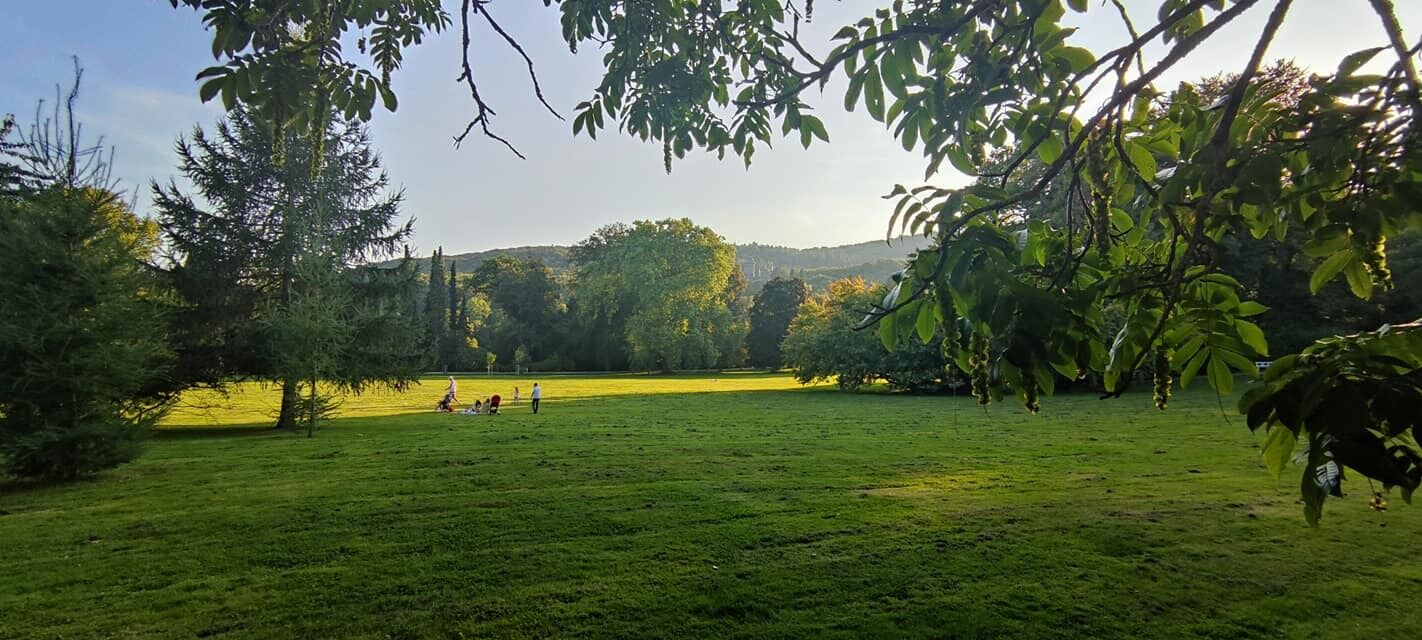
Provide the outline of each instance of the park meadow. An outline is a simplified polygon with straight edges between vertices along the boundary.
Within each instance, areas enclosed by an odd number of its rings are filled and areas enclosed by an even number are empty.
[[[43,0],[0,7],[0,640],[593,638],[624,639],[1422,639],[1422,557],[1416,551],[1422,464],[1422,0],[878,0],[866,3],[801,0]]]
[[[137,461],[82,482],[53,486],[6,486],[0,498],[0,551],[8,568],[0,592],[0,638],[183,637],[251,638],[632,637],[1404,638],[1419,623],[1406,604],[1422,594],[1422,562],[1387,551],[1410,540],[1422,516],[1412,507],[1374,514],[1361,493],[1337,501],[1318,530],[1304,524],[1293,474],[1275,480],[1264,467],[1256,439],[1202,387],[1178,394],[1168,412],[1148,411],[1148,393],[1104,401],[1085,393],[1059,395],[1036,417],[1009,403],[982,410],[972,397],[838,392],[828,385],[803,387],[784,374],[726,373],[697,375],[459,376],[461,395],[473,399],[541,382],[547,393],[538,416],[523,401],[492,417],[433,413],[443,378],[428,378],[407,393],[377,392],[347,397],[314,438],[270,429],[278,392],[247,384],[225,396],[194,394],[172,412]]]

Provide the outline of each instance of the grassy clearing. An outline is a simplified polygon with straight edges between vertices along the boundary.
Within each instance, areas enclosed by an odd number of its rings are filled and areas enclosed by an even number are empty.
[[[340,637],[367,638],[470,637],[1409,637],[1422,618],[1410,605],[1422,596],[1422,561],[1399,553],[1422,526],[1422,509],[1400,506],[1380,528],[1362,492],[1330,504],[1321,530],[1304,526],[1292,476],[1275,482],[1263,469],[1252,437],[1236,417],[1225,423],[1211,394],[1186,392],[1162,415],[1142,395],[1104,403],[1088,395],[1050,398],[1041,417],[1000,405],[986,418],[968,398],[906,397],[799,388],[784,376],[732,374],[697,377],[546,378],[545,411],[534,417],[525,404],[495,418],[428,413],[442,385],[437,379],[405,395],[373,394],[346,401],[345,414],[312,439],[237,426],[264,422],[276,395],[254,389],[228,399],[228,409],[178,411],[142,460],[90,482],[58,487],[7,488],[0,502],[0,637]],[[478,377],[460,382],[464,398],[530,389],[532,380]]]

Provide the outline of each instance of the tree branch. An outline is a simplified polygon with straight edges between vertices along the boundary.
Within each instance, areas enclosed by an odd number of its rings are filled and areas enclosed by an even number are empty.
[[[482,15],[493,29],[508,43],[510,47],[517,51],[527,64],[529,76],[532,82],[537,99],[549,112],[560,120],[565,120],[547,101],[544,96],[537,76],[534,69],[534,63],[521,45],[499,25],[483,5],[483,2],[476,2],[474,6],[476,11]],[[465,55],[467,59],[467,38]]]
[[[1413,54],[1405,42],[1401,26],[1396,16],[1394,5],[1391,0],[1370,0],[1371,4],[1381,20],[1390,42],[1399,59],[1399,63],[1408,82],[1412,86],[1411,98],[1412,106],[1415,113],[1422,113],[1422,81],[1413,58]]]
[[[456,78],[456,82],[464,82],[469,89],[476,106],[476,115],[459,135],[454,138],[454,145],[458,148],[476,126],[480,127],[484,135],[501,143],[522,160],[527,158],[508,141],[489,129],[490,118],[497,113],[482,99],[472,75],[472,69],[469,60],[470,31],[469,26],[469,14],[473,4],[475,11],[480,11],[478,5],[485,0],[463,0],[461,8],[462,48],[462,73]]]

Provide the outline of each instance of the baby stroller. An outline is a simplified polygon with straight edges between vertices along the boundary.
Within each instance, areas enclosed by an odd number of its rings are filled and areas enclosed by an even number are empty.
[[[499,412],[501,397],[496,394],[490,398],[487,404],[487,415],[497,415]]]
[[[440,412],[453,412],[453,408],[452,405],[454,397],[454,393],[446,393],[442,399],[437,403],[435,411]]]

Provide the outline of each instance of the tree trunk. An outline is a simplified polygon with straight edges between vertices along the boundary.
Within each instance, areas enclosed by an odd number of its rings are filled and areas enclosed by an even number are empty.
[[[297,414],[300,409],[300,398],[297,380],[286,379],[282,381],[282,397],[280,410],[276,428],[281,429],[294,428],[299,418]]]
[[[309,418],[307,434],[308,438],[313,437],[317,422],[317,372],[315,367],[313,367],[309,391]]]

